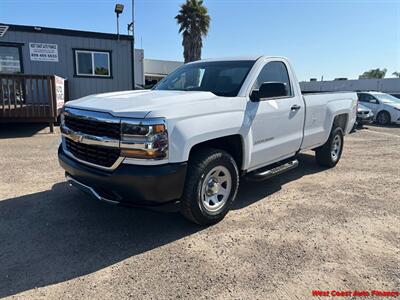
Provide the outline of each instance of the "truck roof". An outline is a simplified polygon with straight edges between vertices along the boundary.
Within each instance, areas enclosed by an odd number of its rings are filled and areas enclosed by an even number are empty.
[[[191,63],[207,62],[220,61],[255,61],[261,58],[273,58],[286,59],[285,57],[279,56],[256,55],[252,55],[248,56],[238,56],[228,57],[212,58],[208,58],[192,62]]]
[[[384,94],[386,93],[375,91],[361,91],[358,93],[363,93],[376,94],[376,95],[380,94]]]
[[[255,61],[262,56],[234,56],[236,57],[231,57],[213,58],[208,58],[197,61],[195,62],[199,62],[220,61]]]

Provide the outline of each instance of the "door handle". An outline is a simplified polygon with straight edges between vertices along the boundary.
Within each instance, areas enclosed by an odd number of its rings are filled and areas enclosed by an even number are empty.
[[[300,109],[302,107],[296,104],[292,106],[291,109],[292,111],[296,111]]]

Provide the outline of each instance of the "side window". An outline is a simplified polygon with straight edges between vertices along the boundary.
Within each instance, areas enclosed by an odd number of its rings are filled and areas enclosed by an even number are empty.
[[[273,61],[275,62],[270,62],[264,66],[257,78],[252,90],[258,90],[262,83],[267,82],[283,82],[286,86],[287,96],[292,96],[292,90],[288,73],[287,69],[284,63],[279,61]]]
[[[365,94],[358,94],[358,101],[363,102],[367,102],[365,98]]]

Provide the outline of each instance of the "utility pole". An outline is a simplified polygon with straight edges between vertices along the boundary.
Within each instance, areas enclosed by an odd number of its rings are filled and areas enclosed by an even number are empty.
[[[132,18],[131,23],[128,24],[128,33],[131,32],[132,34],[132,75],[133,85],[133,89],[136,89],[135,78],[135,45],[134,26],[134,0],[132,0]]]

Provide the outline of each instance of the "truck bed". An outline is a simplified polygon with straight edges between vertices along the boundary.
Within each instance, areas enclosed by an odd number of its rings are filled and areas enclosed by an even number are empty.
[[[354,112],[350,120],[345,120],[346,124],[344,135],[350,132],[355,121],[357,101],[357,95],[353,92],[329,92],[327,93],[323,92],[321,93],[308,93],[303,94],[306,109],[304,129],[304,137],[301,149],[311,149],[320,146],[328,139],[331,129],[333,116],[343,114],[348,114],[350,106]]]

